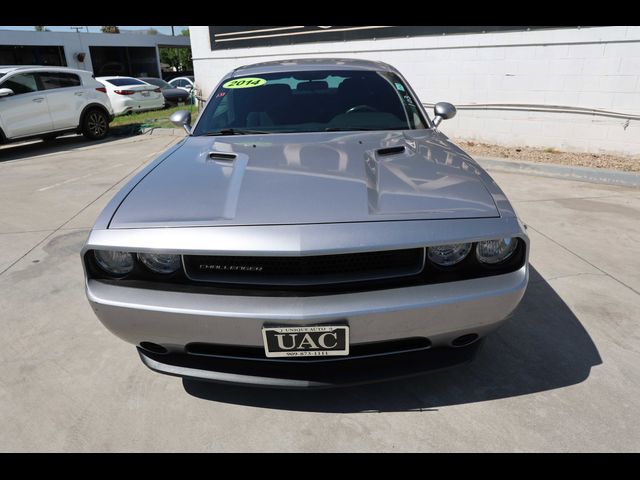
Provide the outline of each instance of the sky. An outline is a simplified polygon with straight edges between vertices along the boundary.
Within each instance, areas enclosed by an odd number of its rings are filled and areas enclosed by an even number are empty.
[[[118,26],[122,30],[145,30],[151,28],[156,29],[159,33],[171,35],[171,26]],[[7,30],[19,30],[34,31],[34,26],[0,26],[0,30],[4,29]],[[71,28],[71,26],[47,26],[45,27],[52,31],[69,32],[73,32],[76,30]],[[82,26],[81,32],[86,32],[88,27],[89,32],[94,33],[100,33],[100,26],[87,26],[89,27]],[[188,26],[174,26],[174,30],[176,35],[180,34],[181,30],[188,29]]]

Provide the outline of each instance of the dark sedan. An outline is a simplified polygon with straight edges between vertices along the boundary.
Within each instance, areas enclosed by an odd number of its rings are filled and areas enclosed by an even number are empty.
[[[166,107],[181,105],[190,103],[189,93],[182,89],[175,88],[165,81],[161,79],[153,77],[139,77],[139,79],[160,88],[164,97]]]

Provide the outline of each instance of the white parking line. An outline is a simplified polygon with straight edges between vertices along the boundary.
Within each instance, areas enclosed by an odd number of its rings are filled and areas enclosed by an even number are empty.
[[[46,186],[36,190],[38,192],[42,192],[60,186],[80,180],[93,176],[97,174],[102,174],[104,171],[122,166],[124,165],[119,163],[108,167],[98,172],[94,172],[81,176],[75,177],[53,184]],[[174,141],[172,140],[161,149],[141,157],[145,159],[157,156],[167,148]]]
[[[93,176],[97,174],[102,174],[104,171],[123,166],[123,164],[116,164],[102,170],[98,172],[93,172],[82,176],[76,177],[71,178],[64,181],[52,184],[41,188],[36,190],[38,192],[42,192],[60,186],[70,183]]]

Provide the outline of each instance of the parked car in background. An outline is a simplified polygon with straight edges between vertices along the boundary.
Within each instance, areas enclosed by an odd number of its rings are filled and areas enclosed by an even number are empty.
[[[191,92],[195,87],[195,81],[193,76],[184,76],[178,77],[172,79],[167,82],[175,88],[179,88],[191,93]]]
[[[275,387],[330,387],[412,375],[472,360],[485,336],[502,325],[519,303],[527,287],[529,240],[524,226],[502,190],[481,166],[437,129],[441,121],[455,116],[453,104],[437,103],[431,119],[410,85],[395,68],[378,61],[339,59],[295,59],[236,68],[221,80],[192,128],[189,111],[174,112],[170,120],[188,130],[188,135],[153,161],[117,193],[98,218],[81,253],[88,299],[96,315],[113,334],[137,347],[143,363],[156,372],[215,381]]]
[[[132,77],[118,76],[96,77],[97,79],[105,88],[116,116],[134,112],[160,109],[164,107],[164,98],[159,87]]]
[[[82,133],[85,137],[95,140],[104,138],[109,133],[109,123],[115,116],[104,86],[94,79],[92,72],[62,67],[20,66],[0,66],[0,143],[35,138],[50,140],[67,133]]]
[[[160,88],[165,102],[165,106],[168,107],[183,105],[190,103],[191,99],[189,94],[186,90],[174,87],[166,81],[159,78],[151,77],[140,77],[138,79]]]

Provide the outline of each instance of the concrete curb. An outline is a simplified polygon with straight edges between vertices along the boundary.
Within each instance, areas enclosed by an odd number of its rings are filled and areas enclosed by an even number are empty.
[[[141,132],[142,134],[157,135],[176,136],[183,137],[186,133],[184,129],[176,128],[155,128],[143,128]]]
[[[581,167],[576,167],[543,163],[509,160],[491,157],[473,157],[482,167],[501,171],[536,175],[571,180],[630,187],[636,188],[640,188],[640,174],[636,173],[605,169]]]

